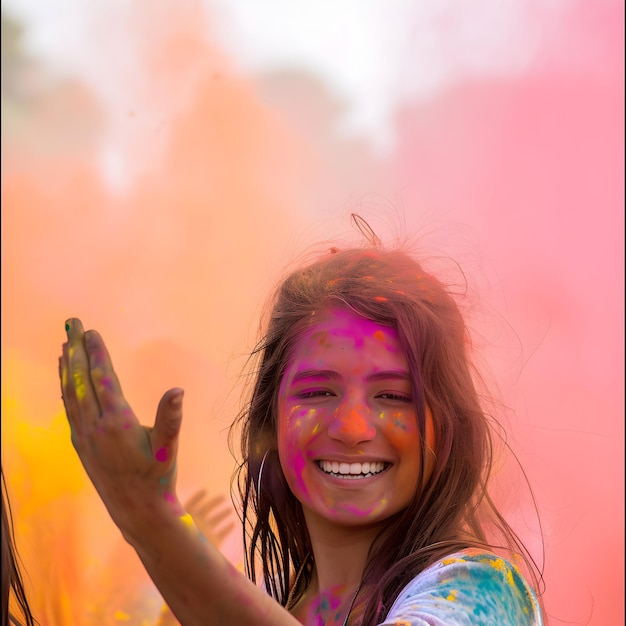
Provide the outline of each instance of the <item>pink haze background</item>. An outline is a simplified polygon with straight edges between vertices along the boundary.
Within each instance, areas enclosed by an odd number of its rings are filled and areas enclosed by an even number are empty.
[[[459,280],[446,256],[459,260],[470,284],[469,312],[494,392],[511,408],[501,416],[532,485],[543,524],[545,556],[541,551],[533,509],[516,470],[504,467],[499,497],[544,570],[548,624],[620,624],[624,618],[624,265],[623,261],[624,65],[623,3],[615,1],[574,0],[538,21],[531,59],[515,71],[487,76],[460,64],[454,78],[438,90],[404,99],[393,112],[394,145],[386,152],[378,152],[366,136],[339,134],[336,124],[346,105],[317,74],[296,65],[265,74],[242,69],[218,44],[209,28],[211,13],[197,4],[136,3],[131,8],[100,8],[88,30],[91,46],[83,52],[108,87],[99,92],[78,78],[56,72],[20,48],[19,30],[3,18],[2,251],[2,463],[9,480],[17,532],[35,612],[42,624],[154,624],[162,603],[134,554],[121,539],[86,478],[72,448],[60,398],[56,368],[66,317],[77,316],[104,335],[132,406],[147,424],[163,391],[175,385],[186,389],[179,476],[183,497],[200,487],[227,494],[233,466],[225,431],[236,410],[246,352],[252,347],[264,298],[289,263],[310,244],[326,238],[355,239],[347,217],[352,209],[361,212],[384,240],[405,232],[413,236],[414,248],[445,275]],[[459,60],[451,25],[443,19],[435,36],[449,59]],[[408,46],[396,73],[409,77],[418,51]],[[223,545],[233,563],[241,559],[237,534]]]

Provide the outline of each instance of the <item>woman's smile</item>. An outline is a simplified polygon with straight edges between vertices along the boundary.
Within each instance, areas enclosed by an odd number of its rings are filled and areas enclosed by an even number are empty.
[[[355,479],[361,479],[376,476],[388,468],[390,464],[383,462],[346,462],[323,460],[317,461],[317,463],[321,470],[325,473],[338,478]]]

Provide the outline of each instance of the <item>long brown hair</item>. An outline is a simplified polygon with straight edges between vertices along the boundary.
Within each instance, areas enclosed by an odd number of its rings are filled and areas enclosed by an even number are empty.
[[[0,468],[2,485],[2,581],[2,626],[7,626],[14,624],[19,626],[23,623],[27,626],[33,626],[37,623],[32,615],[26,595],[18,560],[18,555],[15,545],[13,529],[13,523],[3,468]],[[9,612],[9,599],[12,592],[20,611],[23,622]]]
[[[435,433],[435,465],[430,479],[421,487],[408,507],[391,518],[372,544],[363,577],[365,592],[362,623],[375,623],[384,616],[403,587],[423,569],[448,554],[471,546],[508,551],[523,558],[536,590],[541,576],[526,549],[494,505],[487,491],[493,456],[492,426],[478,396],[470,356],[470,337],[456,301],[441,282],[401,249],[385,250],[376,239],[370,247],[339,250],[333,249],[311,264],[292,272],[280,285],[270,305],[266,331],[253,352],[258,364],[250,398],[233,425],[231,435],[240,428],[242,461],[235,474],[241,502],[247,576],[257,582],[260,558],[263,580],[268,593],[289,609],[308,587],[313,569],[310,542],[301,506],[288,487],[277,454],[277,398],[280,381],[294,345],[304,330],[315,324],[317,313],[337,303],[350,308],[358,315],[396,329],[408,360],[421,442],[421,460],[426,458],[426,406],[432,411]],[[293,572],[302,572],[294,582]]]

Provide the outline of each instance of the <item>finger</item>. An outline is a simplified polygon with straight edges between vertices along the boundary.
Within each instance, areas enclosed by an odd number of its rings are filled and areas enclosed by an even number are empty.
[[[231,509],[226,509],[214,514],[210,517],[206,517],[206,522],[216,527],[218,524],[229,517],[231,513]]]
[[[92,386],[103,416],[110,418],[119,417],[126,417],[126,413],[132,413],[124,397],[118,377],[114,370],[110,356],[103,339],[96,330],[85,331],[84,340],[89,366],[89,373]]]
[[[69,373],[68,372],[68,344],[67,342],[62,345],[62,354],[59,358],[59,373],[61,389],[61,393],[66,415],[71,429],[73,443],[75,443],[75,434],[83,432],[80,426],[79,411],[75,396],[68,388]]]
[[[218,498],[214,498],[208,502],[197,503],[194,510],[195,510],[196,514],[208,518],[210,514],[219,515],[224,511],[229,511],[230,509],[222,496]]]
[[[207,495],[206,489],[201,489],[196,492],[186,501],[185,508],[190,509],[197,507],[204,499]]]
[[[216,546],[220,545],[229,534],[233,531],[235,527],[235,523],[233,522],[226,527],[214,533],[212,541]]]
[[[68,408],[66,401],[65,392],[67,373],[67,359],[66,355],[67,343],[62,344],[62,353],[58,360],[58,368],[59,380],[61,391],[61,397],[67,414]]]
[[[72,318],[66,321],[66,328],[68,339],[67,368],[68,372],[65,391],[68,398],[77,409],[78,419],[82,426],[92,426],[96,424],[101,414],[100,407],[90,378],[89,363],[85,347],[83,326],[80,320],[76,318]]]
[[[202,495],[198,494],[189,500],[188,505],[198,511],[204,513],[222,506],[226,505],[226,499],[224,494],[217,495],[207,500],[207,494],[206,490],[203,490]]]
[[[76,436],[84,434],[84,429],[79,406],[72,378],[70,374],[69,355],[69,343],[65,342],[62,347],[62,355],[60,358],[60,370],[62,397],[71,431],[72,441],[75,447],[77,443]]]
[[[155,424],[150,436],[154,453],[157,460],[164,462],[176,456],[178,438],[182,420],[182,402],[184,391],[178,387],[165,392],[158,406]]]

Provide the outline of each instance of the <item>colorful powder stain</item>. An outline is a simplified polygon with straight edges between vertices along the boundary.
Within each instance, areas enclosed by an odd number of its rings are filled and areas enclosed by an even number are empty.
[[[385,334],[382,330],[378,330],[373,333],[373,338],[378,341],[384,342],[385,340]]]
[[[308,493],[308,489],[306,486],[302,477],[302,472],[306,464],[306,460],[303,453],[298,453],[294,459],[295,470],[295,474],[298,478],[299,483],[298,487],[301,493]]]
[[[371,427],[367,420],[367,418],[362,415],[362,407],[359,406],[355,409],[351,409],[348,415],[342,419],[342,423],[340,427],[340,431],[345,434],[355,437],[360,437],[362,434],[370,431]]]

